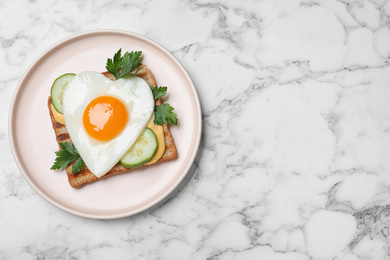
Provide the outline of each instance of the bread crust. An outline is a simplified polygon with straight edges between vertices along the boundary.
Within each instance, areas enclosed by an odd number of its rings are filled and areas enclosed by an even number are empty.
[[[69,183],[71,187],[75,188],[79,188],[85,186],[85,185],[102,179],[119,174],[132,171],[142,167],[147,167],[155,164],[146,165],[136,168],[127,168],[123,167],[119,162],[109,171],[104,175],[98,179],[84,164],[84,166],[79,173],[71,174],[73,162],[65,169],[67,174]],[[161,158],[155,163],[158,163],[176,159],[178,156],[178,152],[168,125],[163,124],[164,135],[165,141],[165,151]],[[48,100],[48,105],[50,116],[52,122],[52,126],[54,130],[59,149],[61,149],[60,144],[62,142],[72,142],[66,128],[66,126],[61,124],[55,119],[51,110],[51,98],[49,95]],[[151,86],[156,86],[156,82],[154,76],[150,70],[148,69],[146,65],[142,64],[136,69],[140,68],[136,75],[142,78]],[[112,74],[108,72],[101,73],[112,80],[115,80],[115,78]],[[161,97],[156,101],[156,105],[162,104]]]

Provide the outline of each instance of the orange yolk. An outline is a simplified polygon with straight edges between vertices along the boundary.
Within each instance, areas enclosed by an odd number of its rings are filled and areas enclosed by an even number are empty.
[[[108,141],[116,137],[125,127],[127,123],[128,119],[128,113],[125,106],[121,101],[114,97],[108,96],[102,96],[96,98],[89,103],[84,111],[83,118],[83,124],[86,131],[90,136],[98,140],[103,141]]]

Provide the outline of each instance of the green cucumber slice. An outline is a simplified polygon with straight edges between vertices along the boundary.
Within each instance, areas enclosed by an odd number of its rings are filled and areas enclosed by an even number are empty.
[[[70,80],[76,75],[73,73],[68,73],[58,77],[54,82],[51,89],[51,97],[52,103],[57,112],[58,112],[63,115],[63,95],[65,88]]]
[[[157,148],[157,139],[155,133],[151,129],[147,127],[141,136],[138,140],[130,149],[124,157],[120,160],[120,164],[127,168],[134,168],[139,167],[151,160]]]

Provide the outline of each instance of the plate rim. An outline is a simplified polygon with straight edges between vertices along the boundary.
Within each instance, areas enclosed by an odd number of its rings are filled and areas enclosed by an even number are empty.
[[[11,149],[14,159],[21,174],[27,182],[33,189],[36,192],[47,201],[57,207],[71,214],[86,218],[95,219],[116,219],[131,216],[142,212],[154,206],[163,200],[175,190],[187,175],[193,165],[199,149],[202,132],[202,116],[200,103],[198,94],[192,80],[187,72],[182,65],[172,54],[159,44],[140,34],[124,30],[110,29],[101,29],[97,30],[90,30],[81,32],[64,38],[49,47],[36,58],[29,66],[20,79],[13,94],[9,111],[8,126],[9,140]],[[99,213],[93,214],[74,210],[59,202],[53,199],[42,190],[34,184],[33,180],[26,173],[19,160],[20,160],[15,150],[15,135],[13,127],[14,116],[13,116],[16,109],[17,103],[16,101],[21,93],[21,88],[33,69],[37,66],[41,60],[57,48],[66,43],[81,38],[100,34],[111,34],[137,38],[147,42],[169,57],[175,63],[186,78],[193,93],[196,109],[195,113],[199,119],[196,139],[195,144],[195,149],[193,150],[189,161],[180,177],[163,194],[144,206],[133,210],[125,211],[120,213],[106,214],[107,213],[97,214]]]

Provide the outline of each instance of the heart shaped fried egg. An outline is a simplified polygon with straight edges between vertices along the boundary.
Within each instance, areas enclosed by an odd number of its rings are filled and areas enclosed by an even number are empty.
[[[69,135],[85,164],[91,172],[99,178],[109,171],[125,154],[137,140],[145,128],[154,110],[154,97],[148,84],[141,78],[135,76],[124,79],[112,81],[100,73],[96,72],[81,72],[75,76],[68,84],[64,92],[63,100],[64,118]]]

